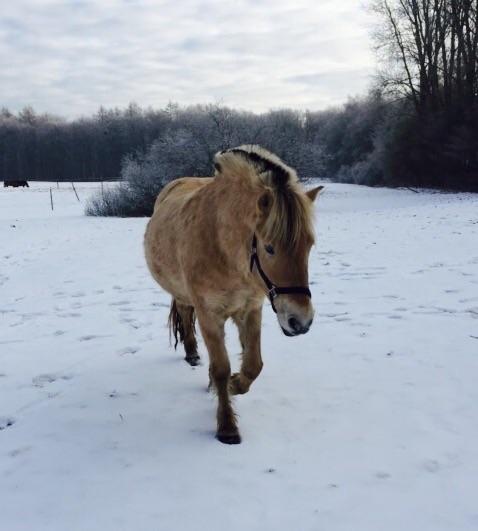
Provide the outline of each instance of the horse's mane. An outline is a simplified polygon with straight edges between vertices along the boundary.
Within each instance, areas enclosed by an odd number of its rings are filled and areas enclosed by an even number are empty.
[[[272,243],[277,243],[286,248],[292,248],[296,246],[302,234],[307,234],[310,238],[314,238],[312,217],[313,212],[312,203],[305,194],[299,182],[295,170],[288,166],[276,155],[257,145],[244,145],[217,153],[214,159],[216,171],[216,175],[228,175],[256,180],[268,188],[272,193],[274,198],[270,212],[262,229],[263,237]]]

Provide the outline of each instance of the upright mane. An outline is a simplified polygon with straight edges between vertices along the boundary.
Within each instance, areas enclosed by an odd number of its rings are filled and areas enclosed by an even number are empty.
[[[250,144],[237,147],[222,151],[216,154],[214,159],[216,171],[216,175],[230,175],[257,180],[271,191],[273,195],[273,201],[270,212],[262,230],[262,236],[272,243],[277,243],[286,249],[294,248],[298,243],[302,234],[307,234],[313,241],[314,237],[312,218],[313,210],[312,203],[305,194],[300,184],[295,170],[284,163],[278,156],[259,146]]]

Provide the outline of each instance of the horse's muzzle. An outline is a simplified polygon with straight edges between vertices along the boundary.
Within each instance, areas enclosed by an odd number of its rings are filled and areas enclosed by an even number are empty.
[[[286,329],[281,326],[281,329],[285,335],[289,337],[293,337],[295,335],[291,333],[286,330]]]
[[[288,330],[282,326],[281,327],[282,331],[286,336],[291,337],[304,334],[308,332],[312,323],[312,320],[305,324],[305,325],[300,322],[296,317],[292,316],[288,318],[287,323],[289,328]]]

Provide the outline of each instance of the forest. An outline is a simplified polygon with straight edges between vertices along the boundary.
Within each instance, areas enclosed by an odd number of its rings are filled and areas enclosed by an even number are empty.
[[[373,36],[379,67],[368,94],[351,98],[340,107],[316,111],[300,111],[291,109],[276,109],[260,114],[230,108],[220,104],[180,106],[170,102],[162,109],[142,108],[133,102],[125,109],[100,108],[95,115],[71,120],[38,113],[29,106],[15,114],[4,108],[0,111],[0,180],[83,181],[121,180],[124,184],[122,193],[131,204],[128,213],[123,208],[103,207],[108,212],[143,215],[151,210],[151,201],[165,182],[182,175],[210,175],[213,155],[218,150],[245,143],[258,143],[276,153],[297,169],[301,178],[315,177],[369,185],[431,187],[443,189],[478,190],[478,35],[477,26],[478,0],[374,0],[368,4],[378,21]]]

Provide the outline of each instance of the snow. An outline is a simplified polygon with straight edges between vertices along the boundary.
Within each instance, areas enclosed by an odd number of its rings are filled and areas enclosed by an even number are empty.
[[[317,204],[317,244],[311,256],[310,275],[316,318],[309,334],[291,339],[281,334],[269,305],[264,310],[263,341],[265,368],[249,394],[235,398],[243,444],[224,446],[214,439],[216,398],[207,392],[207,354],[201,341],[202,367],[190,368],[169,344],[166,326],[169,298],[149,277],[142,254],[142,237],[147,219],[90,218],[83,216],[84,200],[98,185],[76,184],[81,204],[68,185],[53,186],[54,212],[50,208],[49,183],[33,183],[30,189],[0,189],[0,530],[8,530],[252,530],[457,531],[478,529],[478,382],[478,195],[363,188],[351,185],[329,184]],[[237,368],[239,347],[233,326],[227,329],[232,363]]]

